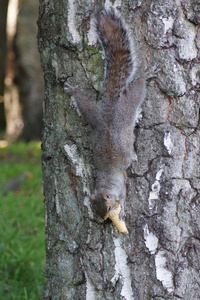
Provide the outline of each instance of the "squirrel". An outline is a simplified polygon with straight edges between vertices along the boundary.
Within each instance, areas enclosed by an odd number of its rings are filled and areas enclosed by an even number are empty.
[[[65,91],[69,94],[74,96],[81,113],[86,119],[91,126],[92,130],[93,156],[95,166],[97,170],[97,176],[95,186],[95,191],[91,198],[94,202],[95,209],[104,220],[108,218],[110,211],[114,210],[120,203],[121,209],[119,216],[121,220],[125,217],[124,204],[126,196],[126,171],[132,162],[134,137],[134,128],[139,108],[145,98],[146,80],[150,78],[155,77],[158,70],[156,65],[150,68],[139,78],[135,78],[136,68],[136,57],[133,50],[133,42],[128,27],[119,15],[115,13],[113,9],[106,10],[105,8],[97,13],[95,24],[98,39],[105,53],[105,75],[102,100],[97,103],[88,100],[87,96],[84,91],[65,82]]]

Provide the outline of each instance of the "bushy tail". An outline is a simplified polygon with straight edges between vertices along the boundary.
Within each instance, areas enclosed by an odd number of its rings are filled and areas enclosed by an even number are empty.
[[[105,72],[104,95],[111,101],[116,101],[118,98],[121,92],[127,84],[133,80],[136,68],[136,62],[134,53],[133,48],[133,42],[130,35],[127,25],[123,22],[120,16],[116,15],[113,9],[103,10],[97,15],[96,20],[96,27],[99,39],[105,52],[105,59],[106,61]]]

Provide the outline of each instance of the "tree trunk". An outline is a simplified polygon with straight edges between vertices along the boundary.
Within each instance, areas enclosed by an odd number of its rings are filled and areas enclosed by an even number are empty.
[[[1,48],[0,46],[0,128],[1,130],[5,128],[5,121],[4,104],[3,99],[1,96],[3,96],[4,92],[4,84],[5,74],[6,50],[6,41],[7,43],[6,34],[6,26],[7,16],[8,0],[5,0],[0,3],[0,42]]]
[[[41,139],[42,121],[42,104],[44,92],[43,80],[38,51],[37,46],[37,31],[38,5],[37,1],[28,0],[19,0],[19,7],[15,7],[15,11],[19,9],[15,30],[9,37],[7,71],[6,83],[5,100],[7,131],[7,140],[11,142],[17,139],[23,139],[26,141]],[[9,1],[12,3],[16,3],[18,1]],[[13,17],[11,10],[11,22]]]
[[[0,95],[3,95],[4,87],[5,68],[6,54],[6,26],[7,16],[8,0],[5,0],[0,3],[0,46],[1,44],[0,51]]]
[[[44,87],[39,55],[37,47],[37,24],[36,24],[38,17],[38,1],[26,0],[19,0],[19,12],[17,25],[16,44],[16,51],[18,67],[16,74],[16,80],[19,87],[20,95],[20,101],[22,105],[22,114],[24,126],[21,136],[21,138],[27,141],[41,139],[42,121],[42,106],[44,91]]]
[[[101,99],[101,92],[104,62],[101,58],[102,49],[96,42],[91,23],[94,9],[90,1],[70,1],[54,0],[40,2],[39,31],[38,38],[45,83],[44,125],[43,138],[43,171],[46,217],[46,250],[47,260],[45,270],[46,282],[42,299],[135,299],[139,300],[154,299],[200,299],[200,279],[199,275],[200,255],[200,245],[199,238],[200,228],[199,183],[200,171],[199,144],[200,139],[199,126],[199,57],[200,37],[198,26],[200,20],[197,1],[189,2],[185,1],[115,1],[115,5],[131,28],[135,41],[138,64],[138,76],[148,67],[158,62],[161,69],[156,79],[148,85],[146,99],[142,108],[142,113],[135,129],[136,139],[134,145],[137,161],[133,172],[129,174],[127,182],[126,219],[129,235],[121,235],[111,222],[101,220],[92,208],[89,198],[94,188],[95,170],[93,164],[90,133],[91,129],[79,112],[73,99],[64,93],[63,81],[70,78],[74,85],[86,90],[92,101]],[[109,1],[105,1],[107,6],[111,5]]]
[[[23,129],[23,121],[21,111],[21,107],[19,93],[19,88],[15,81],[15,73],[17,66],[16,54],[14,48],[14,42],[16,34],[16,28],[18,5],[18,1],[13,0],[9,0],[8,12],[7,21],[7,52],[6,69],[5,86],[4,97],[4,101],[6,121],[6,141],[12,142],[16,140],[21,133]]]

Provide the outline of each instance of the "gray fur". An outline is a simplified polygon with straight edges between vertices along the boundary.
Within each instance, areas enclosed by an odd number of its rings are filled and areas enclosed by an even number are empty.
[[[133,80],[133,76],[136,64],[133,60],[132,54],[130,38],[127,28],[119,17],[111,10],[107,11],[103,10],[96,16],[96,26],[98,35],[105,52],[106,60],[106,75],[104,85],[104,91],[101,103],[97,104],[88,100],[84,92],[77,88],[72,87],[67,83],[65,83],[65,89],[68,93],[72,93],[76,99],[79,109],[93,129],[93,152],[94,162],[97,170],[97,174],[95,192],[91,198],[95,201],[95,206],[98,213],[105,219],[107,218],[109,211],[115,208],[119,202],[122,208],[120,215],[121,219],[125,216],[124,207],[124,203],[126,195],[125,176],[126,169],[131,165],[132,153],[134,138],[133,130],[139,108],[145,97],[145,83],[147,78],[155,77],[156,67],[151,68],[138,79]],[[113,40],[107,40],[108,37]],[[114,33],[111,36],[110,32]],[[119,38],[122,44],[119,43]]]

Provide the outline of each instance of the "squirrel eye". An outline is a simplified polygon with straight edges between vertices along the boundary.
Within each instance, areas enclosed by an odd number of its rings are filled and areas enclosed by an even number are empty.
[[[109,212],[111,210],[111,206],[109,206],[108,208]]]

